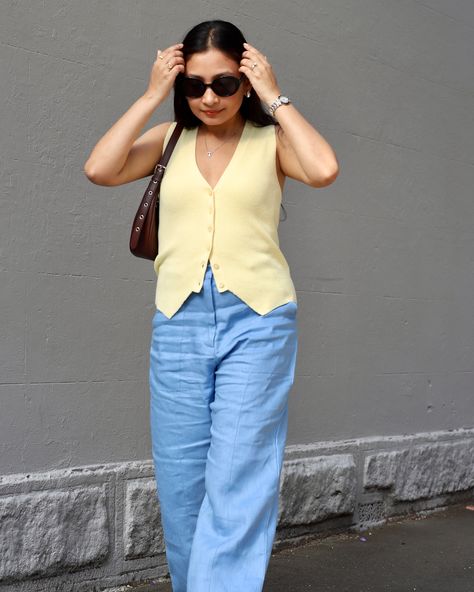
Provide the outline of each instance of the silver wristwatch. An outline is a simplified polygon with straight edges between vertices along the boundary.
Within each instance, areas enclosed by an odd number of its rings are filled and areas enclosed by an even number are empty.
[[[291,103],[291,101],[288,97],[283,95],[279,95],[275,100],[269,107],[269,113],[273,116],[275,111],[278,107],[282,105]]]

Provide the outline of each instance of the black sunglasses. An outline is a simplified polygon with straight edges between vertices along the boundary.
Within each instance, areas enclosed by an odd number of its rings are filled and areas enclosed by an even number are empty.
[[[244,75],[239,78],[232,76],[222,76],[216,79],[211,83],[205,83],[199,79],[181,76],[180,81],[181,88],[185,96],[191,98],[197,98],[203,96],[209,86],[217,96],[225,97],[230,96],[236,93],[242,82]]]

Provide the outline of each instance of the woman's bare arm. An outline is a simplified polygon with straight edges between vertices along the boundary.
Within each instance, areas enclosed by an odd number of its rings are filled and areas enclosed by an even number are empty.
[[[142,95],[131,107],[106,133],[95,146],[84,166],[84,171],[89,180],[98,185],[113,186],[128,183],[151,174],[162,153],[164,138],[170,122],[165,123],[155,126],[136,139],[138,135],[155,109],[156,105],[152,99]]]
[[[135,101],[131,107],[123,114],[96,144],[84,166],[84,173],[94,184],[112,186],[131,182],[151,174],[161,155],[165,136],[171,122],[165,122],[150,129],[138,138],[141,131],[155,110],[167,97],[178,73],[184,70],[184,61],[181,50],[182,44],[176,44],[163,51],[158,50],[152,71],[147,91]]]
[[[333,183],[339,173],[339,166],[337,158],[333,149],[326,140],[302,115],[291,103],[280,108],[275,111],[275,117],[278,121],[277,132],[277,150],[280,166],[284,174],[315,188],[325,187]]]
[[[292,103],[278,108],[273,114],[278,123],[277,147],[280,172],[313,187],[324,187],[332,183],[339,174],[339,164],[334,150],[318,130],[308,122]],[[245,50],[242,55],[241,65],[239,70],[247,76],[262,102],[270,105],[281,92],[271,65],[266,57],[252,45],[244,43]]]

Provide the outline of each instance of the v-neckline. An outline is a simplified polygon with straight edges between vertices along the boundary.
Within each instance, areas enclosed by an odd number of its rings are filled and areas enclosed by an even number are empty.
[[[213,191],[215,191],[235,159],[237,154],[240,150],[247,133],[248,129],[248,120],[246,120],[240,135],[239,140],[235,149],[230,159],[221,175],[216,183],[213,188],[204,176],[199,167],[197,161],[197,156],[196,152],[197,144],[197,136],[199,128],[200,127],[196,127],[195,130],[193,146],[193,156],[195,167],[199,175],[209,188]]]

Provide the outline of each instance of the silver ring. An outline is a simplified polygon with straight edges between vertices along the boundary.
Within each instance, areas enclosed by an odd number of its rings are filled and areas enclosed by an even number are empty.
[[[254,68],[258,65],[257,62],[254,62],[252,65],[251,69],[254,70]]]

